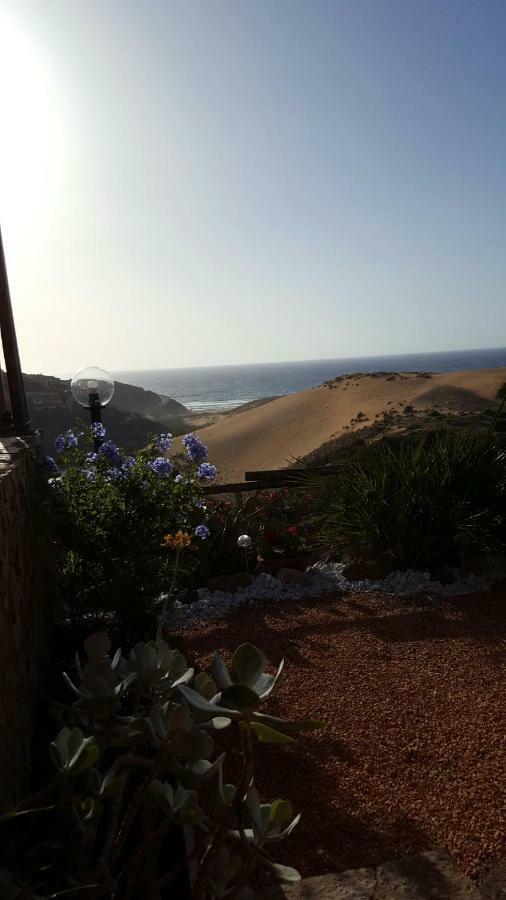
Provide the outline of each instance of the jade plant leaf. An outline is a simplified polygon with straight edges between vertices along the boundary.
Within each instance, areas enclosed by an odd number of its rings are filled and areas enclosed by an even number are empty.
[[[250,726],[260,741],[264,743],[275,743],[279,744],[284,743],[294,743],[294,738],[289,735],[284,734],[263,723],[253,721]]]
[[[250,643],[244,643],[237,648],[233,655],[231,663],[232,668],[240,683],[253,687],[258,678],[265,670],[267,666],[267,660],[263,652]]]

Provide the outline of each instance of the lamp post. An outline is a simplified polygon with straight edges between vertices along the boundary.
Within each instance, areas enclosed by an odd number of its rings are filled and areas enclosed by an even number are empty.
[[[247,574],[249,571],[249,563],[248,554],[252,546],[252,540],[250,536],[246,534],[238,536],[237,545],[239,549],[244,551],[246,572]]]
[[[24,434],[30,432],[30,425],[15,328],[1,233],[0,229],[0,334],[4,356],[11,410],[9,415],[5,409],[5,399],[3,395],[3,384],[0,393],[0,408],[4,407],[1,411],[1,421],[8,425],[12,423],[18,434]]]
[[[71,381],[71,390],[75,401],[90,412],[91,425],[102,423],[102,409],[112,398],[115,388],[114,381],[109,373],[97,367],[83,367],[76,372]],[[102,437],[94,435],[95,451],[99,448],[102,442]]]

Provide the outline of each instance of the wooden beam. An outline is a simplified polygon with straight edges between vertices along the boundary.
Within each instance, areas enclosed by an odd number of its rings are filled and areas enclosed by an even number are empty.
[[[320,475],[327,476],[339,473],[345,463],[324,466],[311,466],[303,468],[297,468],[277,470],[269,470],[245,471],[245,481],[261,481],[261,482],[275,478],[279,480],[292,480],[307,475]]]

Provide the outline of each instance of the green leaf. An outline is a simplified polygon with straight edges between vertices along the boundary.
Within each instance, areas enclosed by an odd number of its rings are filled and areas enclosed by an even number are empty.
[[[224,716],[230,718],[239,718],[238,710],[229,709],[216,704],[213,704],[206,700],[198,693],[192,689],[184,685],[179,685],[178,689],[183,696],[191,706],[202,712],[206,713],[211,717],[220,717]]]
[[[98,760],[100,756],[100,751],[99,746],[93,743],[86,746],[80,755],[77,763],[73,764],[69,774],[74,777],[80,774],[95,764]]]
[[[193,684],[194,684],[194,689],[203,696],[206,700],[211,701],[218,691],[216,684],[206,673],[201,672],[195,676]]]
[[[284,743],[294,743],[294,738],[288,735],[283,734],[267,725],[259,722],[252,722],[251,727],[260,741],[266,743],[275,743],[279,744]]]
[[[232,684],[230,676],[224,662],[219,653],[215,651],[212,658],[211,671],[214,679],[220,690],[224,690]]]
[[[224,703],[243,711],[251,711],[256,709],[260,705],[260,700],[257,694],[247,684],[233,684],[222,693],[221,698]]]
[[[293,809],[291,804],[289,801],[278,799],[271,804],[270,827],[276,828],[280,828],[291,820],[293,815]]]
[[[273,870],[278,876],[282,881],[293,883],[299,882],[301,879],[300,873],[294,868],[277,863],[270,863],[270,865]]]
[[[325,727],[325,723],[320,721],[306,720],[285,720],[278,717],[272,716],[258,712],[254,714],[254,721],[269,725],[275,728],[282,729],[283,733],[297,734],[321,729]]]
[[[252,687],[260,675],[264,672],[267,665],[267,660],[264,654],[252,644],[244,643],[237,648],[233,655],[231,664],[234,671],[241,683]]]

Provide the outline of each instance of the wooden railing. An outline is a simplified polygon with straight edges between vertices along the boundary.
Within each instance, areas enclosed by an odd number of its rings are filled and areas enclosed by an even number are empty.
[[[245,472],[244,481],[224,484],[212,484],[204,487],[204,495],[229,494],[239,495],[243,493],[266,489],[287,488],[299,488],[301,478],[308,475],[315,475],[328,476],[337,474],[341,470],[343,463],[334,465],[274,470],[257,470]]]

